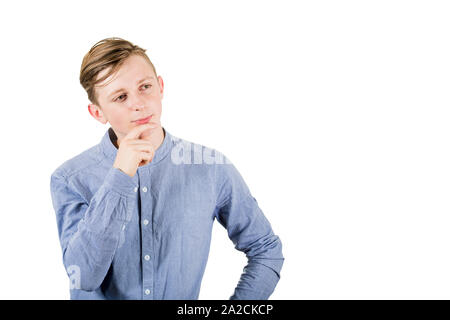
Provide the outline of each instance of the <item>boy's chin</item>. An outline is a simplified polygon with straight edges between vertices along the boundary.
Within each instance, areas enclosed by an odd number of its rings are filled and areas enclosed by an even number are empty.
[[[150,139],[151,134],[153,133],[151,132],[156,132],[154,131],[158,129],[157,128],[155,129],[150,128],[150,129],[144,131],[140,136],[141,139]]]

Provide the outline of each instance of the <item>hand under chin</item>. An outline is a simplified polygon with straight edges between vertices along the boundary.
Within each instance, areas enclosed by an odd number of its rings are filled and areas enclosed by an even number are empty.
[[[159,128],[159,127],[157,128],[151,128],[147,130],[146,130],[140,135],[140,139],[151,140],[152,136],[156,133]]]

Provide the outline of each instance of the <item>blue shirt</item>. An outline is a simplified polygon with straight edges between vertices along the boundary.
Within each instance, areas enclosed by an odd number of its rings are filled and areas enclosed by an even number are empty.
[[[267,299],[272,293],[279,280],[283,262],[282,245],[235,166],[219,151],[175,137],[163,128],[164,140],[156,151],[152,161],[138,168],[133,178],[113,166],[117,151],[113,141],[118,138],[110,127],[100,143],[65,162],[52,173],[50,186],[64,265],[70,281],[70,299],[198,299],[201,283],[208,257],[213,223],[215,219],[225,228],[236,249],[246,254],[248,262],[230,299]]]

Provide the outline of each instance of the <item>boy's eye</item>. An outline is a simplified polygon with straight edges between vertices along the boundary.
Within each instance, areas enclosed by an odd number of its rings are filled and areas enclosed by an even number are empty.
[[[126,94],[123,94],[119,96],[113,101],[115,101],[119,100],[120,101],[124,101],[126,96]],[[153,85],[149,84],[146,84],[142,86],[144,89],[148,89]]]
[[[123,94],[119,96],[119,98],[118,96],[116,100],[123,100],[123,98],[127,95]]]

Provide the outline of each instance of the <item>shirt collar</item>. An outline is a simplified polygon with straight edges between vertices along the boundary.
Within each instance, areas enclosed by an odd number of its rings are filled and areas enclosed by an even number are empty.
[[[171,148],[172,140],[172,135],[163,127],[162,127],[164,134],[164,138],[162,143],[156,151],[152,161],[145,165],[138,168],[141,168],[154,165],[163,159],[167,156]],[[100,143],[101,148],[106,157],[114,161],[116,157],[118,150],[111,140],[116,140],[117,138],[114,132],[111,127],[106,131]]]

